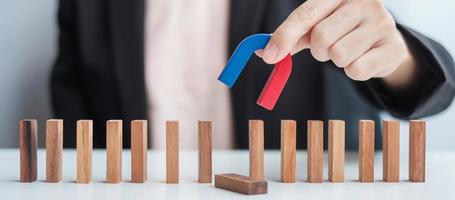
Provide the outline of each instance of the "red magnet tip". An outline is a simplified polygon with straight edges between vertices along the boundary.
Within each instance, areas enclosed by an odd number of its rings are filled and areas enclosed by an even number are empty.
[[[275,66],[264,87],[257,101],[257,104],[263,107],[268,110],[273,110],[274,107],[289,77],[292,70],[292,58],[289,53],[284,59],[279,62],[275,64]]]

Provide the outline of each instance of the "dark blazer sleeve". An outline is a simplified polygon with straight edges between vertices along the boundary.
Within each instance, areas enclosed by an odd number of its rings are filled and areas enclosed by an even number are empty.
[[[73,0],[61,0],[59,5],[58,16],[59,33],[58,44],[58,52],[56,60],[52,69],[50,83],[52,104],[56,118],[64,119],[64,126],[69,128],[65,129],[65,135],[69,135],[64,137],[64,143],[66,147],[71,147],[75,146],[74,128],[70,128],[75,126],[75,121],[88,116],[85,104],[85,100],[82,88],[81,74],[78,67],[79,65],[77,39],[76,33],[77,29],[76,14],[75,10],[76,6]]]
[[[417,64],[419,71],[418,75],[411,86],[405,91],[398,92],[386,87],[381,79],[373,79],[363,82],[354,82],[356,87],[372,104],[381,109],[387,111],[396,117],[404,119],[412,119],[424,117],[439,113],[448,107],[451,103],[455,94],[455,81],[454,62],[451,56],[443,46],[431,39],[405,26],[398,24],[397,27],[404,37],[409,47],[417,60]]]

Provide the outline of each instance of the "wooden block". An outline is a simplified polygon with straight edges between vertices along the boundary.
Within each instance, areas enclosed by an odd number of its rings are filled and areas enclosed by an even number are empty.
[[[24,119],[19,122],[19,136],[20,158],[20,182],[33,182],[37,180],[37,132],[38,132],[36,119]]]
[[[345,149],[345,122],[342,120],[329,120],[328,147],[329,160],[328,171],[329,182],[344,182],[344,171]]]
[[[199,157],[199,161],[198,182],[201,183],[211,183],[212,181],[212,122],[210,121],[199,121],[198,124],[198,143],[199,149],[198,153]]]
[[[249,120],[249,157],[250,161],[249,170],[249,176],[254,179],[264,179],[264,122],[261,120]]]
[[[143,183],[147,181],[147,143],[148,145],[147,136],[147,120],[133,120],[131,123],[131,182],[136,183]]]
[[[307,128],[308,128],[307,149],[307,172],[308,182],[313,183],[323,183],[323,122],[318,120],[309,120]]]
[[[383,180],[386,182],[399,182],[399,139],[400,129],[399,122],[390,120],[391,121],[384,120],[383,123]]]
[[[292,120],[281,120],[281,181],[285,183],[295,183],[296,151],[296,121]]]
[[[409,138],[409,180],[412,182],[425,182],[425,154],[426,144],[425,146],[426,140],[426,122],[422,120],[411,120],[409,124],[409,129],[410,133]]]
[[[47,120],[46,131],[46,182],[60,182],[62,179],[62,163],[63,141],[63,120],[59,119],[51,119]]]
[[[179,122],[177,121],[167,121],[166,124],[166,182],[170,184],[178,183],[179,181]]]
[[[106,148],[107,153],[106,160],[107,158],[106,183],[120,183],[122,178],[122,139],[122,128],[123,130],[122,120],[110,120],[106,122]]]
[[[77,149],[77,183],[90,183],[92,178],[92,155],[93,141],[92,143],[93,137],[93,124],[92,120],[78,120],[77,123],[77,145],[76,143]]]
[[[235,192],[249,195],[260,194],[266,194],[267,192],[267,182],[263,180],[253,179],[253,178],[241,175],[235,174],[229,173],[231,174],[221,174],[215,175],[215,187]]]
[[[375,139],[375,122],[371,120],[360,120],[359,123],[359,182],[374,182],[374,151],[375,147],[374,146],[375,142],[374,137]]]

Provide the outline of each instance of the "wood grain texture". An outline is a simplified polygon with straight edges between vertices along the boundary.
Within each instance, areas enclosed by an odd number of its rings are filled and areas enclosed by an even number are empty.
[[[250,177],[231,173],[232,174],[221,174],[215,175],[215,187],[227,190],[234,192],[250,195],[259,194],[266,194],[267,192],[267,182],[263,180],[254,179]]]
[[[409,124],[409,180],[412,182],[425,182],[425,162],[426,140],[426,122],[423,120],[411,120]]]
[[[307,172],[308,182],[313,183],[323,183],[323,122],[318,120],[309,120],[307,126],[308,130],[307,147],[308,148],[307,153]]]
[[[198,182],[201,183],[211,183],[212,181],[212,122],[210,121],[198,121],[198,147],[199,145],[198,156],[199,160],[198,167]]]
[[[106,150],[107,154],[106,159],[107,166],[106,175],[106,183],[120,183],[122,178],[122,133],[123,125],[122,120],[108,120],[106,123]]]
[[[264,122],[261,120],[249,120],[249,157],[250,161],[249,166],[249,176],[254,179],[264,179]]]
[[[175,184],[179,182],[179,122],[177,121],[167,121],[166,124],[166,183],[171,184]]]
[[[92,160],[93,138],[93,124],[92,120],[78,120],[77,123],[77,145],[76,143],[77,149],[77,178],[76,182],[85,184],[91,182],[92,176]]]
[[[36,119],[24,119],[19,122],[19,137],[20,159],[20,182],[33,182],[37,180],[37,146],[38,142],[37,139],[38,130],[37,123]]]
[[[399,182],[399,147],[400,129],[399,122],[394,120],[384,120],[383,123],[383,135],[382,133],[383,139],[383,180],[386,182]]]
[[[63,141],[63,120],[59,119],[51,119],[47,120],[46,127],[46,182],[60,182],[62,179],[62,163]]]
[[[295,177],[296,167],[296,121],[292,120],[281,120],[281,181],[285,183],[295,183],[296,179]]]
[[[131,182],[136,183],[143,183],[147,181],[147,129],[148,131],[147,124],[147,120],[133,120],[131,123]]]
[[[374,147],[375,141],[374,142],[375,134],[375,122],[371,120],[360,120],[359,123],[359,182],[374,182],[374,153],[375,145]]]
[[[329,120],[328,137],[328,151],[329,157],[328,164],[328,178],[330,182],[344,182],[344,173],[345,151],[345,122],[342,120]]]

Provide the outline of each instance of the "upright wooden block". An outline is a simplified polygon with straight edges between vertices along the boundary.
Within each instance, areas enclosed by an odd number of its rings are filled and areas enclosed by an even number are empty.
[[[179,181],[179,125],[178,121],[167,121],[166,124],[166,181],[168,184],[172,184],[180,182]]]
[[[133,120],[131,123],[131,181],[134,183],[143,183],[147,181],[147,143],[148,145],[147,138],[147,120]]]
[[[359,182],[374,182],[374,153],[375,145],[374,147],[375,141],[374,142],[375,134],[375,122],[371,120],[360,120],[359,125]]]
[[[281,181],[285,183],[295,183],[296,159],[296,121],[292,120],[281,120]]]
[[[106,183],[120,183],[122,178],[122,130],[123,126],[122,124],[122,120],[110,120],[106,122],[106,148],[107,153],[106,160],[107,158]]]
[[[307,147],[307,172],[308,182],[313,183],[323,183],[323,122],[318,120],[309,120],[307,126],[308,130]]]
[[[77,123],[77,139],[76,137],[77,142],[76,147],[77,145],[77,183],[90,183],[92,178],[92,160],[93,138],[93,124],[92,120],[78,120]]]
[[[329,182],[344,182],[344,171],[345,149],[345,122],[342,120],[329,120],[328,146],[329,162],[328,168]]]
[[[249,176],[253,179],[264,179],[264,122],[261,120],[249,120],[249,157],[250,161],[249,170]]]
[[[232,174],[221,174],[215,175],[215,187],[235,192],[249,195],[260,194],[266,194],[267,192],[267,182],[261,179],[260,180],[245,176],[231,173]]]
[[[33,182],[37,180],[37,131],[38,133],[37,127],[37,123],[36,119],[24,119],[19,122],[19,136],[20,158],[20,182]]]
[[[62,179],[62,163],[63,141],[63,120],[59,119],[51,119],[47,120],[46,131],[46,182],[60,182]]]
[[[409,137],[409,180],[412,182],[425,182],[425,154],[426,144],[425,146],[426,140],[426,122],[422,120],[411,120],[409,124],[409,132],[410,130]]]
[[[212,122],[210,121],[199,121],[198,124],[198,140],[199,152],[198,150],[199,159],[198,182],[201,183],[211,183],[212,181]]]
[[[383,123],[383,180],[386,182],[398,182],[399,180],[399,137],[400,131],[399,122],[390,120],[391,121],[384,120]]]

